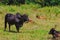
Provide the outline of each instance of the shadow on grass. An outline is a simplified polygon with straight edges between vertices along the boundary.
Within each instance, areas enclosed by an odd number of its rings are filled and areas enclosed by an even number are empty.
[[[14,31],[10,30],[12,31],[4,31],[6,32],[17,33],[22,33],[20,32]]]
[[[49,38],[46,39],[50,40],[56,40],[58,39],[54,38],[49,37]]]
[[[34,33],[34,31],[19,31],[19,32],[11,30],[9,31],[6,30],[5,32],[16,33]]]

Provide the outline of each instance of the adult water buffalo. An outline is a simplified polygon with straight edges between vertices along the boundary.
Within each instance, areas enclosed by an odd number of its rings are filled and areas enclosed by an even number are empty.
[[[28,16],[26,14],[22,15],[18,13],[15,14],[17,15],[14,15],[9,13],[5,15],[5,26],[4,30],[6,30],[7,26],[7,22],[9,26],[9,30],[10,32],[10,27],[11,25],[15,25],[17,30],[18,33],[19,31],[19,27],[22,27],[24,22],[28,21],[26,22],[30,21],[29,20]]]

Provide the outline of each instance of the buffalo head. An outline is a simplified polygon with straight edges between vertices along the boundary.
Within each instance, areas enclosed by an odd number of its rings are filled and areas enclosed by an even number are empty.
[[[28,15],[24,14],[23,13],[22,17],[24,21],[24,22],[28,22],[29,20]]]

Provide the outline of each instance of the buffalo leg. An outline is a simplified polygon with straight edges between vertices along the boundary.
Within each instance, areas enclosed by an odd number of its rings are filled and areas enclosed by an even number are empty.
[[[19,26],[17,25],[15,25],[17,30],[18,33],[19,31]]]
[[[56,38],[55,34],[54,36],[53,34],[53,38]]]
[[[10,27],[11,25],[9,23],[9,30],[10,32]]]
[[[5,22],[4,32],[5,31],[6,31],[7,26],[7,22]]]

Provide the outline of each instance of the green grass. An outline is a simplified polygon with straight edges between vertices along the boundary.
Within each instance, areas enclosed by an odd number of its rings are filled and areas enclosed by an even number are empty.
[[[49,30],[53,27],[55,27],[55,23],[57,25],[56,30],[60,30],[60,13],[59,15],[60,11],[60,6],[46,7],[40,8],[40,6],[36,4],[37,5],[33,4],[28,4],[30,5],[25,4],[25,5],[18,6],[14,5],[9,6],[5,5],[7,6],[3,5],[1,5],[0,8],[0,40],[52,40],[51,39],[51,35],[48,34]],[[4,31],[4,18],[7,12],[8,13],[17,14],[15,13],[20,12],[22,14],[27,14],[29,17],[30,18],[34,21],[34,23],[28,22],[30,23],[24,23],[23,27],[20,29],[20,33],[18,33],[8,32],[8,28],[7,26],[7,31]],[[37,20],[36,15],[38,15],[46,17],[48,19],[38,19]],[[12,27],[11,25],[11,30],[16,31],[16,29],[14,25]],[[58,14],[57,16],[55,15]],[[49,39],[49,38],[50,38],[50,39]]]

